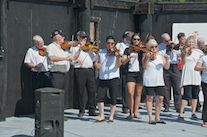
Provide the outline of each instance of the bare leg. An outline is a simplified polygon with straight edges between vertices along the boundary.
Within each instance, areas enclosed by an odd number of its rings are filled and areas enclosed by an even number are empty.
[[[109,120],[113,120],[116,107],[116,105],[110,105],[110,115]]]
[[[104,114],[104,103],[102,101],[101,103],[97,103],[100,114],[100,116],[99,120],[101,120],[105,119]]]
[[[127,83],[128,95],[128,104],[130,112],[130,115],[134,114],[133,113],[134,100],[133,96],[134,98],[134,94],[135,84],[134,82],[129,82]]]
[[[156,101],[155,114],[155,121],[160,121],[160,113],[162,105],[163,99],[165,97],[157,95],[156,98],[157,103]]]
[[[134,115],[137,116],[139,105],[141,100],[141,96],[143,85],[141,84],[136,83],[135,97],[134,110]]]
[[[186,101],[187,100],[183,100],[182,98],[181,102],[180,111],[181,115],[183,113]]]
[[[153,121],[152,112],[152,106],[153,96],[147,95],[147,103],[146,101],[148,116],[149,114],[149,121]]]
[[[197,103],[197,99],[192,99],[192,114],[194,114],[196,109]]]

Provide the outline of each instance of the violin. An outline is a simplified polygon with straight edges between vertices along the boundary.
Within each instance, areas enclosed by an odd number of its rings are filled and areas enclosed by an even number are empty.
[[[39,55],[44,56],[46,55],[46,47],[41,48],[43,49],[39,49]]]
[[[139,44],[139,47],[146,47],[147,45],[147,43],[141,41]]]
[[[150,53],[150,59],[153,60],[155,59],[156,55],[156,53],[151,52],[146,49],[146,47],[140,47],[136,46],[135,45],[134,50],[139,52],[142,51],[145,53]]]
[[[115,47],[108,50],[107,48],[107,54],[110,55],[115,56],[115,52],[119,53],[120,51]]]
[[[70,48],[71,46],[75,47],[78,46],[79,42],[77,41],[65,41],[61,44],[61,48],[64,49]]]
[[[86,51],[91,50],[92,52],[96,52],[99,51],[99,47],[91,44],[91,42],[87,42],[83,47],[82,49]]]

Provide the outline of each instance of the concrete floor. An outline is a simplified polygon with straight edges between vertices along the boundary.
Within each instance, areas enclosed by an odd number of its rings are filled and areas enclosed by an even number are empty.
[[[173,105],[170,106],[170,112],[161,112],[160,118],[168,124],[160,124],[152,125],[148,124],[148,117],[146,107],[144,107],[144,102],[139,105],[143,108],[138,110],[140,116],[141,115],[142,119],[135,119],[127,120],[126,118],[129,114],[122,114],[121,104],[118,104],[116,110],[114,121],[114,123],[110,124],[106,122],[102,123],[92,123],[100,117],[94,117],[88,116],[88,112],[81,118],[77,117],[78,111],[77,109],[71,109],[65,110],[65,117],[68,117],[70,119],[64,123],[64,137],[127,137],[178,137],[176,136],[185,137],[207,137],[207,128],[201,127],[202,122],[201,118],[202,114],[201,111],[195,112],[199,119],[195,120],[190,119],[191,117],[191,107],[187,106],[185,107],[185,111],[184,116],[185,120],[183,121],[177,119],[178,113],[175,112]],[[7,118],[5,122],[0,122],[0,137],[33,137],[35,129],[34,128],[34,115],[26,115],[28,116],[15,117],[11,117]],[[109,112],[110,110],[109,105],[105,105],[105,111],[106,121],[109,117]],[[154,107],[153,109],[153,116],[154,114]]]

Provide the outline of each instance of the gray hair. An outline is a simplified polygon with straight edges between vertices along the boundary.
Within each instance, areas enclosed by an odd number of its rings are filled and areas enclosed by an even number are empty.
[[[197,45],[199,45],[201,40],[202,41],[205,43],[206,40],[204,39],[206,38],[200,37],[197,39]]]
[[[44,39],[40,36],[39,35],[35,35],[33,38],[34,43],[36,43]]]
[[[192,40],[193,38],[194,44],[194,46],[192,47],[197,48],[196,40],[194,36],[190,36],[186,39],[185,46],[191,38]]]

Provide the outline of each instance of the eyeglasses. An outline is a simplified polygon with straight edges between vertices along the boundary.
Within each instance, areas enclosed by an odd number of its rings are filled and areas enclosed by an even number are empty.
[[[114,45],[114,43],[112,42],[107,42],[107,45]]]
[[[134,39],[132,40],[136,40],[140,41],[140,39]]]
[[[157,48],[159,46],[151,46],[150,48],[152,49],[153,48]]]
[[[164,42],[166,42],[166,43],[172,40],[168,40]]]
[[[80,37],[84,39],[85,38],[87,38],[87,36],[82,36],[84,37]]]

